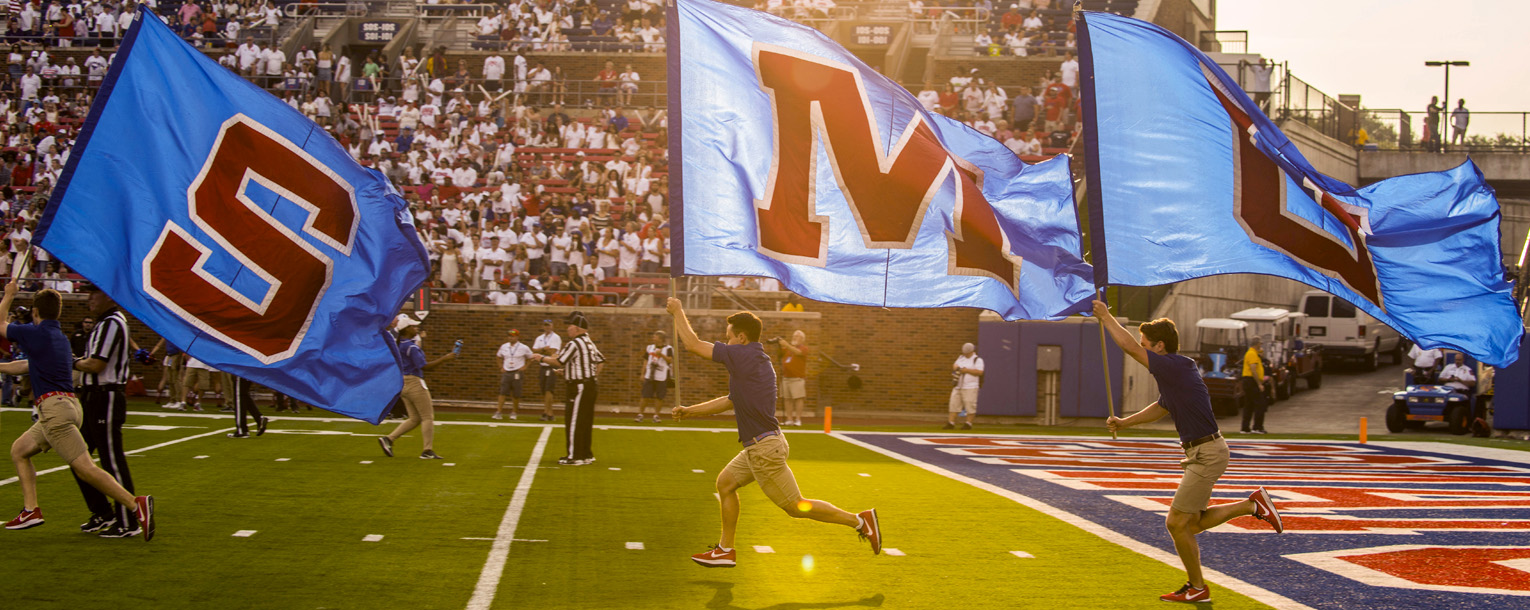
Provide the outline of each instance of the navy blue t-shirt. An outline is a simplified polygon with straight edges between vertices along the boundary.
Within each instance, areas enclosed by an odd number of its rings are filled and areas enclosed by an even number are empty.
[[[753,342],[742,345],[731,345],[715,341],[712,358],[716,362],[724,364],[729,373],[729,398],[733,404],[739,437],[741,443],[769,431],[779,429],[779,424],[774,415],[777,395],[776,375],[770,359],[761,343]]]
[[[68,339],[57,320],[44,320],[37,324],[9,324],[5,330],[9,340],[21,346],[27,357],[30,380],[34,395],[39,397],[52,392],[73,392],[72,378],[73,356]]]
[[[1148,369],[1157,382],[1160,392],[1158,403],[1170,413],[1181,441],[1186,442],[1217,433],[1219,429],[1212,409],[1209,394],[1194,360],[1179,354],[1160,355],[1151,351],[1147,351]]]
[[[411,339],[398,342],[401,363],[402,375],[409,376],[423,377],[423,368],[427,363],[423,350],[417,345],[417,339]]]

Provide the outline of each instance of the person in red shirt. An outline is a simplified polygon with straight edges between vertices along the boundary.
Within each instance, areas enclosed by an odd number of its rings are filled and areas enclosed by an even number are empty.
[[[960,97],[952,85],[948,84],[943,92],[940,93],[938,102],[939,108],[942,112],[948,115],[959,107]]]
[[[807,372],[807,362],[810,349],[806,344],[806,336],[803,330],[795,330],[790,342],[778,337],[774,339],[781,349],[782,365],[782,374],[780,394],[785,406],[786,425],[802,426],[801,417],[806,397],[805,383]]]
[[[1059,131],[1059,125],[1067,108],[1072,101],[1070,88],[1059,81],[1053,81],[1045,89],[1043,99],[1048,127],[1047,131]]]
[[[600,93],[604,96],[608,95],[612,96],[616,95],[618,83],[618,73],[614,68],[613,62],[607,61],[604,68],[596,74],[595,80],[599,81]]]

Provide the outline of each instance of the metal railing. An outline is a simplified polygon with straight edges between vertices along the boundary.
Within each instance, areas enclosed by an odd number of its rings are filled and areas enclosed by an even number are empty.
[[[1248,52],[1248,31],[1234,31],[1219,30],[1215,31],[1204,31],[1199,34],[1198,47],[1202,52],[1212,53],[1244,54]]]
[[[286,17],[303,17],[312,15],[339,16],[358,16],[367,14],[368,8],[366,2],[340,2],[310,3],[294,2],[281,6],[281,14]]]
[[[1530,153],[1530,112],[1498,112],[1470,111],[1467,128],[1458,140],[1449,112],[1439,112],[1438,123],[1431,134],[1427,110],[1375,109],[1362,109],[1360,123],[1367,135],[1366,149],[1435,152],[1479,152]]]

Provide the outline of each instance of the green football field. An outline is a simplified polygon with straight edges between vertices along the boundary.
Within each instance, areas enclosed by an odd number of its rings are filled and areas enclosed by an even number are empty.
[[[77,531],[88,515],[68,470],[49,471],[38,479],[46,525],[25,531],[0,531],[6,558],[2,608],[101,608],[146,601],[154,608],[571,608],[1076,608],[1162,608],[1156,596],[1182,583],[1182,572],[1008,499],[820,433],[790,433],[791,464],[805,494],[853,511],[877,507],[889,552],[875,557],[850,529],[788,518],[752,486],[742,491],[743,512],[738,532],[739,566],[733,569],[702,569],[687,558],[716,541],[718,523],[713,479],[739,447],[729,423],[719,420],[664,431],[613,417],[597,421],[595,465],[558,467],[564,446],[562,426],[501,425],[481,415],[447,414],[437,428],[436,448],[445,461],[418,460],[418,432],[399,440],[396,459],[383,456],[372,437],[392,427],[307,417],[277,419],[266,436],[242,441],[224,437],[233,424],[228,416],[161,415],[147,410],[130,416],[125,438],[138,491],[155,495],[160,523],[155,541],[107,540]],[[0,464],[0,505],[10,518],[22,503],[12,464]],[[31,423],[26,412],[8,410],[0,415],[0,438],[7,445]],[[1263,608],[1261,604],[1219,586],[1217,608]],[[56,454],[35,458],[39,471],[62,466]]]

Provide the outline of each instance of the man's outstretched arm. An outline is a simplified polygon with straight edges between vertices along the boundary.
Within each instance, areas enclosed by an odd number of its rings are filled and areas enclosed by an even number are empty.
[[[1144,366],[1148,365],[1147,352],[1115,318],[1110,312],[1106,303],[1098,299],[1093,302],[1093,312],[1106,332],[1119,347],[1129,356]]]
[[[687,417],[693,417],[717,414],[731,410],[734,406],[728,396],[722,396],[696,405],[688,406],[678,406],[673,409],[673,415],[676,420],[681,420]]]
[[[691,326],[686,316],[680,301],[674,297],[670,297],[666,304],[668,312],[675,318],[678,327],[677,338],[686,350],[711,361],[713,353],[713,343],[700,341]]]

